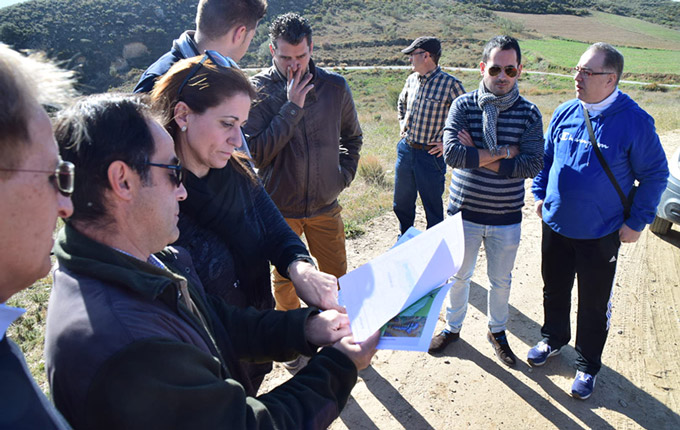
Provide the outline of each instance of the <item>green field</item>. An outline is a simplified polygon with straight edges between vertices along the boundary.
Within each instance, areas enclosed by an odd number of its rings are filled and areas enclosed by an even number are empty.
[[[677,74],[680,70],[680,51],[618,47],[625,58],[624,73],[645,74]],[[589,45],[588,43],[550,38],[538,40],[522,40],[521,45],[528,57],[549,59],[550,64],[562,68],[567,69],[576,65],[580,57]],[[527,63],[528,68],[531,63]]]
[[[674,30],[663,26],[638,19],[600,12],[595,12],[591,15],[601,22],[619,27],[628,31],[634,32],[669,41],[678,43],[676,50],[680,50],[680,31]]]

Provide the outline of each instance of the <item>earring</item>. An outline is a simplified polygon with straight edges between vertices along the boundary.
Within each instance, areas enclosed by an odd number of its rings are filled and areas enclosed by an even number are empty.
[[[181,131],[184,132],[186,132],[187,128],[187,126],[185,125],[181,127]]]

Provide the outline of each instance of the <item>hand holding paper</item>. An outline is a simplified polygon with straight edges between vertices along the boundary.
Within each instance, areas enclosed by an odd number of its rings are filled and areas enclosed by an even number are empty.
[[[340,278],[340,303],[346,307],[355,341],[361,342],[390,321],[390,325],[384,329],[378,348],[417,350],[426,350],[434,330],[441,305],[450,284],[445,285],[448,279],[455,274],[461,265],[464,253],[464,242],[461,215],[456,215],[414,237]],[[417,302],[416,306],[403,315],[391,320]]]

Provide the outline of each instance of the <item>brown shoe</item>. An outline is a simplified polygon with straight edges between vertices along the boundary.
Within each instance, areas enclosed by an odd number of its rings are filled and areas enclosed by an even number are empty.
[[[428,353],[438,353],[442,351],[451,343],[457,341],[460,337],[458,333],[451,332],[447,330],[443,330],[443,331],[436,335],[432,340],[429,347]]]
[[[515,355],[510,348],[505,334],[505,330],[500,332],[496,333],[487,332],[487,338],[494,348],[497,357],[500,361],[509,366],[514,366],[516,363],[516,359]]]

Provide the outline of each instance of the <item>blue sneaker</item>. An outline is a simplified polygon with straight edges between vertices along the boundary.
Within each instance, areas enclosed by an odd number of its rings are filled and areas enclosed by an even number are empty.
[[[542,366],[546,362],[548,358],[560,354],[561,348],[552,349],[548,344],[547,340],[543,339],[536,345],[530,349],[527,356],[527,360],[529,364],[533,367],[537,367]]]
[[[592,375],[581,371],[577,371],[576,376],[571,389],[571,393],[572,397],[579,399],[584,400],[588,399],[593,393],[594,387],[596,380],[596,375]]]

